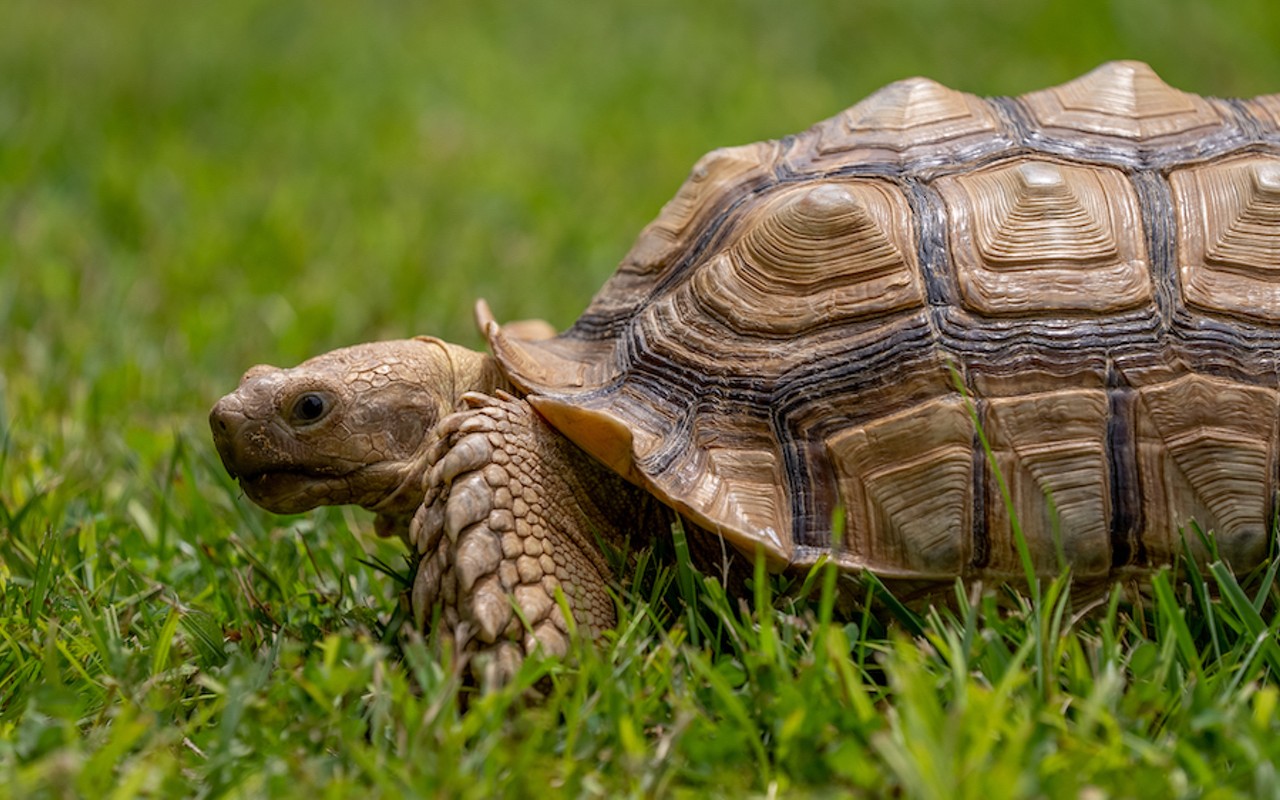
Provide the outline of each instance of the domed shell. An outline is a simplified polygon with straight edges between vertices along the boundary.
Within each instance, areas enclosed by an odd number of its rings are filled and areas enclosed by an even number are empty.
[[[1116,61],[1061,86],[1012,98],[980,98],[919,78],[892,84],[841,114],[788,139],[715,151],[704,158],[572,328],[548,340],[522,340],[480,315],[493,352],[537,410],[579,445],[707,530],[750,552],[761,549],[774,567],[811,564],[822,555],[893,578],[1019,575],[1014,527],[1022,526],[1038,568],[1054,572],[1064,557],[1076,575],[1103,575],[1164,562],[1182,549],[1177,530],[1192,519],[1215,533],[1227,559],[1259,558],[1276,511],[1280,348],[1280,101],[1206,99],[1171,88],[1143,63]]]

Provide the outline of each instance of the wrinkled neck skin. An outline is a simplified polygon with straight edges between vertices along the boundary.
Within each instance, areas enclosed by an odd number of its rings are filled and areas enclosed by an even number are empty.
[[[248,370],[236,391],[219,400],[209,415],[213,439],[225,467],[252,501],[276,513],[299,513],[321,505],[356,504],[377,513],[379,533],[400,533],[425,497],[423,481],[435,454],[439,421],[457,408],[462,395],[468,392],[492,393],[509,385],[491,356],[428,337],[414,339],[369,343],[333,351],[288,369],[259,365]]]
[[[442,442],[434,426],[423,439],[412,459],[407,463],[400,482],[378,502],[362,506],[375,513],[375,532],[382,537],[398,536],[409,544],[409,527],[415,513],[421,508],[428,490],[428,475],[437,458],[441,456]],[[496,361],[491,355],[474,351],[431,337],[421,336],[415,340],[439,347],[452,381],[443,394],[449,400],[440,417],[459,409],[462,395],[471,392],[491,394],[499,390],[511,391],[511,386]]]

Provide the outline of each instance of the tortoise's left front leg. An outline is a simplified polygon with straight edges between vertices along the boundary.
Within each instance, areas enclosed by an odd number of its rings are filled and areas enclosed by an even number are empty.
[[[600,543],[622,549],[630,532],[652,514],[653,498],[611,473],[551,428],[526,402],[504,394],[497,397],[466,395],[469,408],[441,422],[442,453],[429,474],[427,500],[412,522],[410,538],[421,556],[410,598],[418,625],[427,625],[437,612],[446,634],[485,680],[505,679],[537,648],[557,656],[566,653],[570,628],[557,603],[557,592],[562,593],[579,631],[593,638],[616,623],[610,588],[614,576]]]

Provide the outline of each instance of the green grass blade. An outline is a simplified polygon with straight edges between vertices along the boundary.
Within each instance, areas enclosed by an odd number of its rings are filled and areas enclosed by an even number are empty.
[[[1034,605],[1040,605],[1040,592],[1039,577],[1007,483],[987,436],[978,412],[977,404],[970,395],[959,371],[954,365],[949,365],[954,385],[961,395],[992,474],[996,481],[1000,494],[1000,499],[1011,526],[1012,536]]]
[[[671,533],[676,561],[676,583],[685,605],[687,625],[691,642],[695,648],[701,643],[702,626],[701,622],[696,616],[696,609],[701,605],[696,588],[698,580],[696,570],[693,565],[687,538],[682,523],[678,519],[671,525]]]
[[[1221,561],[1210,564],[1209,568],[1215,579],[1222,597],[1243,625],[1245,630],[1251,639],[1259,638],[1263,640],[1262,653],[1272,675],[1280,675],[1280,645],[1275,641],[1274,631],[1263,619],[1251,600],[1245,593],[1228,567]],[[1280,625],[1280,617],[1272,625]]]
[[[1272,559],[1261,579],[1254,594],[1253,603],[1255,609],[1261,614],[1275,584],[1277,572],[1280,569],[1280,559]]]
[[[225,663],[228,657],[223,641],[222,631],[210,613],[196,609],[187,609],[180,616],[180,626],[195,649],[198,663],[207,668],[220,666]]]
[[[37,620],[43,613],[53,580],[55,557],[56,537],[52,530],[46,530],[41,540],[41,544],[35,560],[35,574],[32,582],[28,613],[28,623],[34,628]]]
[[[1204,669],[1192,634],[1187,625],[1183,608],[1176,598],[1169,577],[1170,573],[1166,570],[1161,570],[1152,577],[1152,585],[1157,613],[1163,620],[1163,628],[1172,632],[1183,662],[1197,679],[1204,679]]]
[[[151,675],[156,676],[168,669],[169,659],[174,637],[182,617],[181,611],[175,606],[172,607],[152,645]]]

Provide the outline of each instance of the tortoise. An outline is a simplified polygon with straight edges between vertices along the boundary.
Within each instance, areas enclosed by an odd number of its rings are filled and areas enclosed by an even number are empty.
[[[642,542],[681,520],[702,551],[760,557],[775,571],[806,569],[821,559],[904,586],[1015,578],[1022,573],[1015,532],[1020,526],[1036,571],[1070,570],[1075,580],[1117,581],[1175,561],[1192,520],[1216,536],[1216,555],[1240,570],[1267,558],[1280,480],[1280,94],[1235,101],[1205,98],[1170,87],[1142,62],[1110,62],[1069,83],[1016,97],[979,98],[919,77],[891,84],[846,111],[794,136],[706,154],[575,323],[561,334],[535,322],[498,325],[482,300],[476,314],[491,355],[425,336],[342,348],[287,370],[257,365],[211,411],[212,434],[224,465],[250,499],[275,512],[300,512],[322,504],[357,504],[375,512],[378,533],[403,537],[418,562],[409,598],[419,626],[433,619],[458,648],[509,671],[536,647],[563,654],[571,628],[556,598],[561,592],[578,627],[595,635],[615,623],[607,547]],[[1192,540],[1192,557],[1210,558],[1204,542]]]

